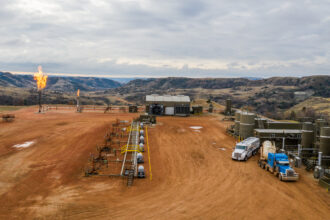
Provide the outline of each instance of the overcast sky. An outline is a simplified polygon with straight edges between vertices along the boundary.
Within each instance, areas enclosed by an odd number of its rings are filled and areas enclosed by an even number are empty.
[[[284,76],[330,75],[330,0],[278,0],[274,1],[256,0],[138,0],[23,0],[0,0],[0,71],[35,72],[38,65],[42,65],[45,72],[95,76],[129,77],[136,76],[234,77],[245,76],[261,77]]]

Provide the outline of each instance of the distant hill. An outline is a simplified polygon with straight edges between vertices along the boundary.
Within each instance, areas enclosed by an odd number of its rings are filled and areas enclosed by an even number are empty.
[[[276,77],[265,79],[252,80],[244,78],[189,78],[175,77],[163,78],[143,79],[139,79],[133,80],[122,86],[114,90],[121,93],[140,92],[155,91],[153,90],[164,91],[171,89],[194,89],[198,88],[207,89],[219,89],[232,88],[244,86],[247,87],[266,86],[270,85],[275,86],[290,86],[295,87],[297,91],[302,90],[313,90],[317,96],[330,97],[330,76],[310,76],[306,77],[299,78],[295,77]]]
[[[113,80],[104,78],[88,77],[69,77],[49,76],[46,88],[46,90],[58,90],[68,92],[75,91],[79,89],[83,91],[90,91],[103,90],[120,87],[122,84]],[[30,88],[36,87],[36,83],[32,75],[17,75],[6,72],[0,72],[0,86],[7,87]]]

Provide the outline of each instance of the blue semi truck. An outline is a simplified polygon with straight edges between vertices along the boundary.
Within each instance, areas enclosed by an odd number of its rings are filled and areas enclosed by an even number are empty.
[[[290,166],[289,162],[288,157],[286,154],[282,153],[268,152],[272,150],[270,150],[263,146],[262,148],[261,146],[260,158],[258,161],[258,165],[262,168],[272,173],[280,179],[278,180],[285,181],[297,181],[299,177],[299,174],[295,172],[295,170]]]

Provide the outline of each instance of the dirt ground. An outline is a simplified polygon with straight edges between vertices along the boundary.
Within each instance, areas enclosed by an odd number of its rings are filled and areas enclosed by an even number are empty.
[[[83,113],[52,111],[43,114],[35,114],[36,108],[31,107],[16,111],[16,120],[12,123],[0,123],[0,219],[169,219],[328,219],[330,215],[330,196],[313,178],[311,173],[307,173],[304,169],[297,169],[301,177],[298,182],[281,182],[273,175],[257,166],[257,156],[245,162],[231,161],[231,151],[235,143],[234,139],[225,133],[228,122],[222,122],[220,116],[180,117],[166,117],[158,118],[158,125],[148,129],[149,135],[152,175],[152,181],[148,171],[146,179],[137,179],[131,188],[126,187],[126,179],[103,177],[84,177],[82,168],[86,165],[90,152],[95,151],[95,145],[103,143],[105,131],[116,118],[128,120],[138,115],[128,113],[122,114]],[[36,142],[29,147],[20,149],[12,147],[27,141]],[[198,130],[189,127],[200,126]],[[145,168],[150,169],[147,162]]]

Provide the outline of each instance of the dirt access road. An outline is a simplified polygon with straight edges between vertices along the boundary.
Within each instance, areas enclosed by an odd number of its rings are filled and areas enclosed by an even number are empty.
[[[55,111],[44,114],[35,114],[36,108],[27,108],[16,111],[16,120],[12,123],[0,123],[0,219],[162,219],[329,219],[330,195],[318,185],[310,173],[298,168],[301,178],[298,182],[280,182],[276,177],[257,166],[256,157],[246,162],[232,161],[230,156],[235,140],[224,132],[228,122],[220,121],[220,116],[207,116],[183,118],[169,117],[158,118],[158,125],[149,129],[149,135],[152,171],[153,177],[151,182],[149,178],[135,180],[132,188],[125,187],[126,180],[118,178],[98,177],[83,177],[82,168],[86,165],[89,153],[95,151],[95,146],[102,143],[105,131],[116,118],[127,120],[137,116],[133,114],[74,113]],[[13,145],[34,141],[29,148],[14,148]],[[201,126],[193,130],[192,126]],[[144,167],[150,167],[147,162]]]

